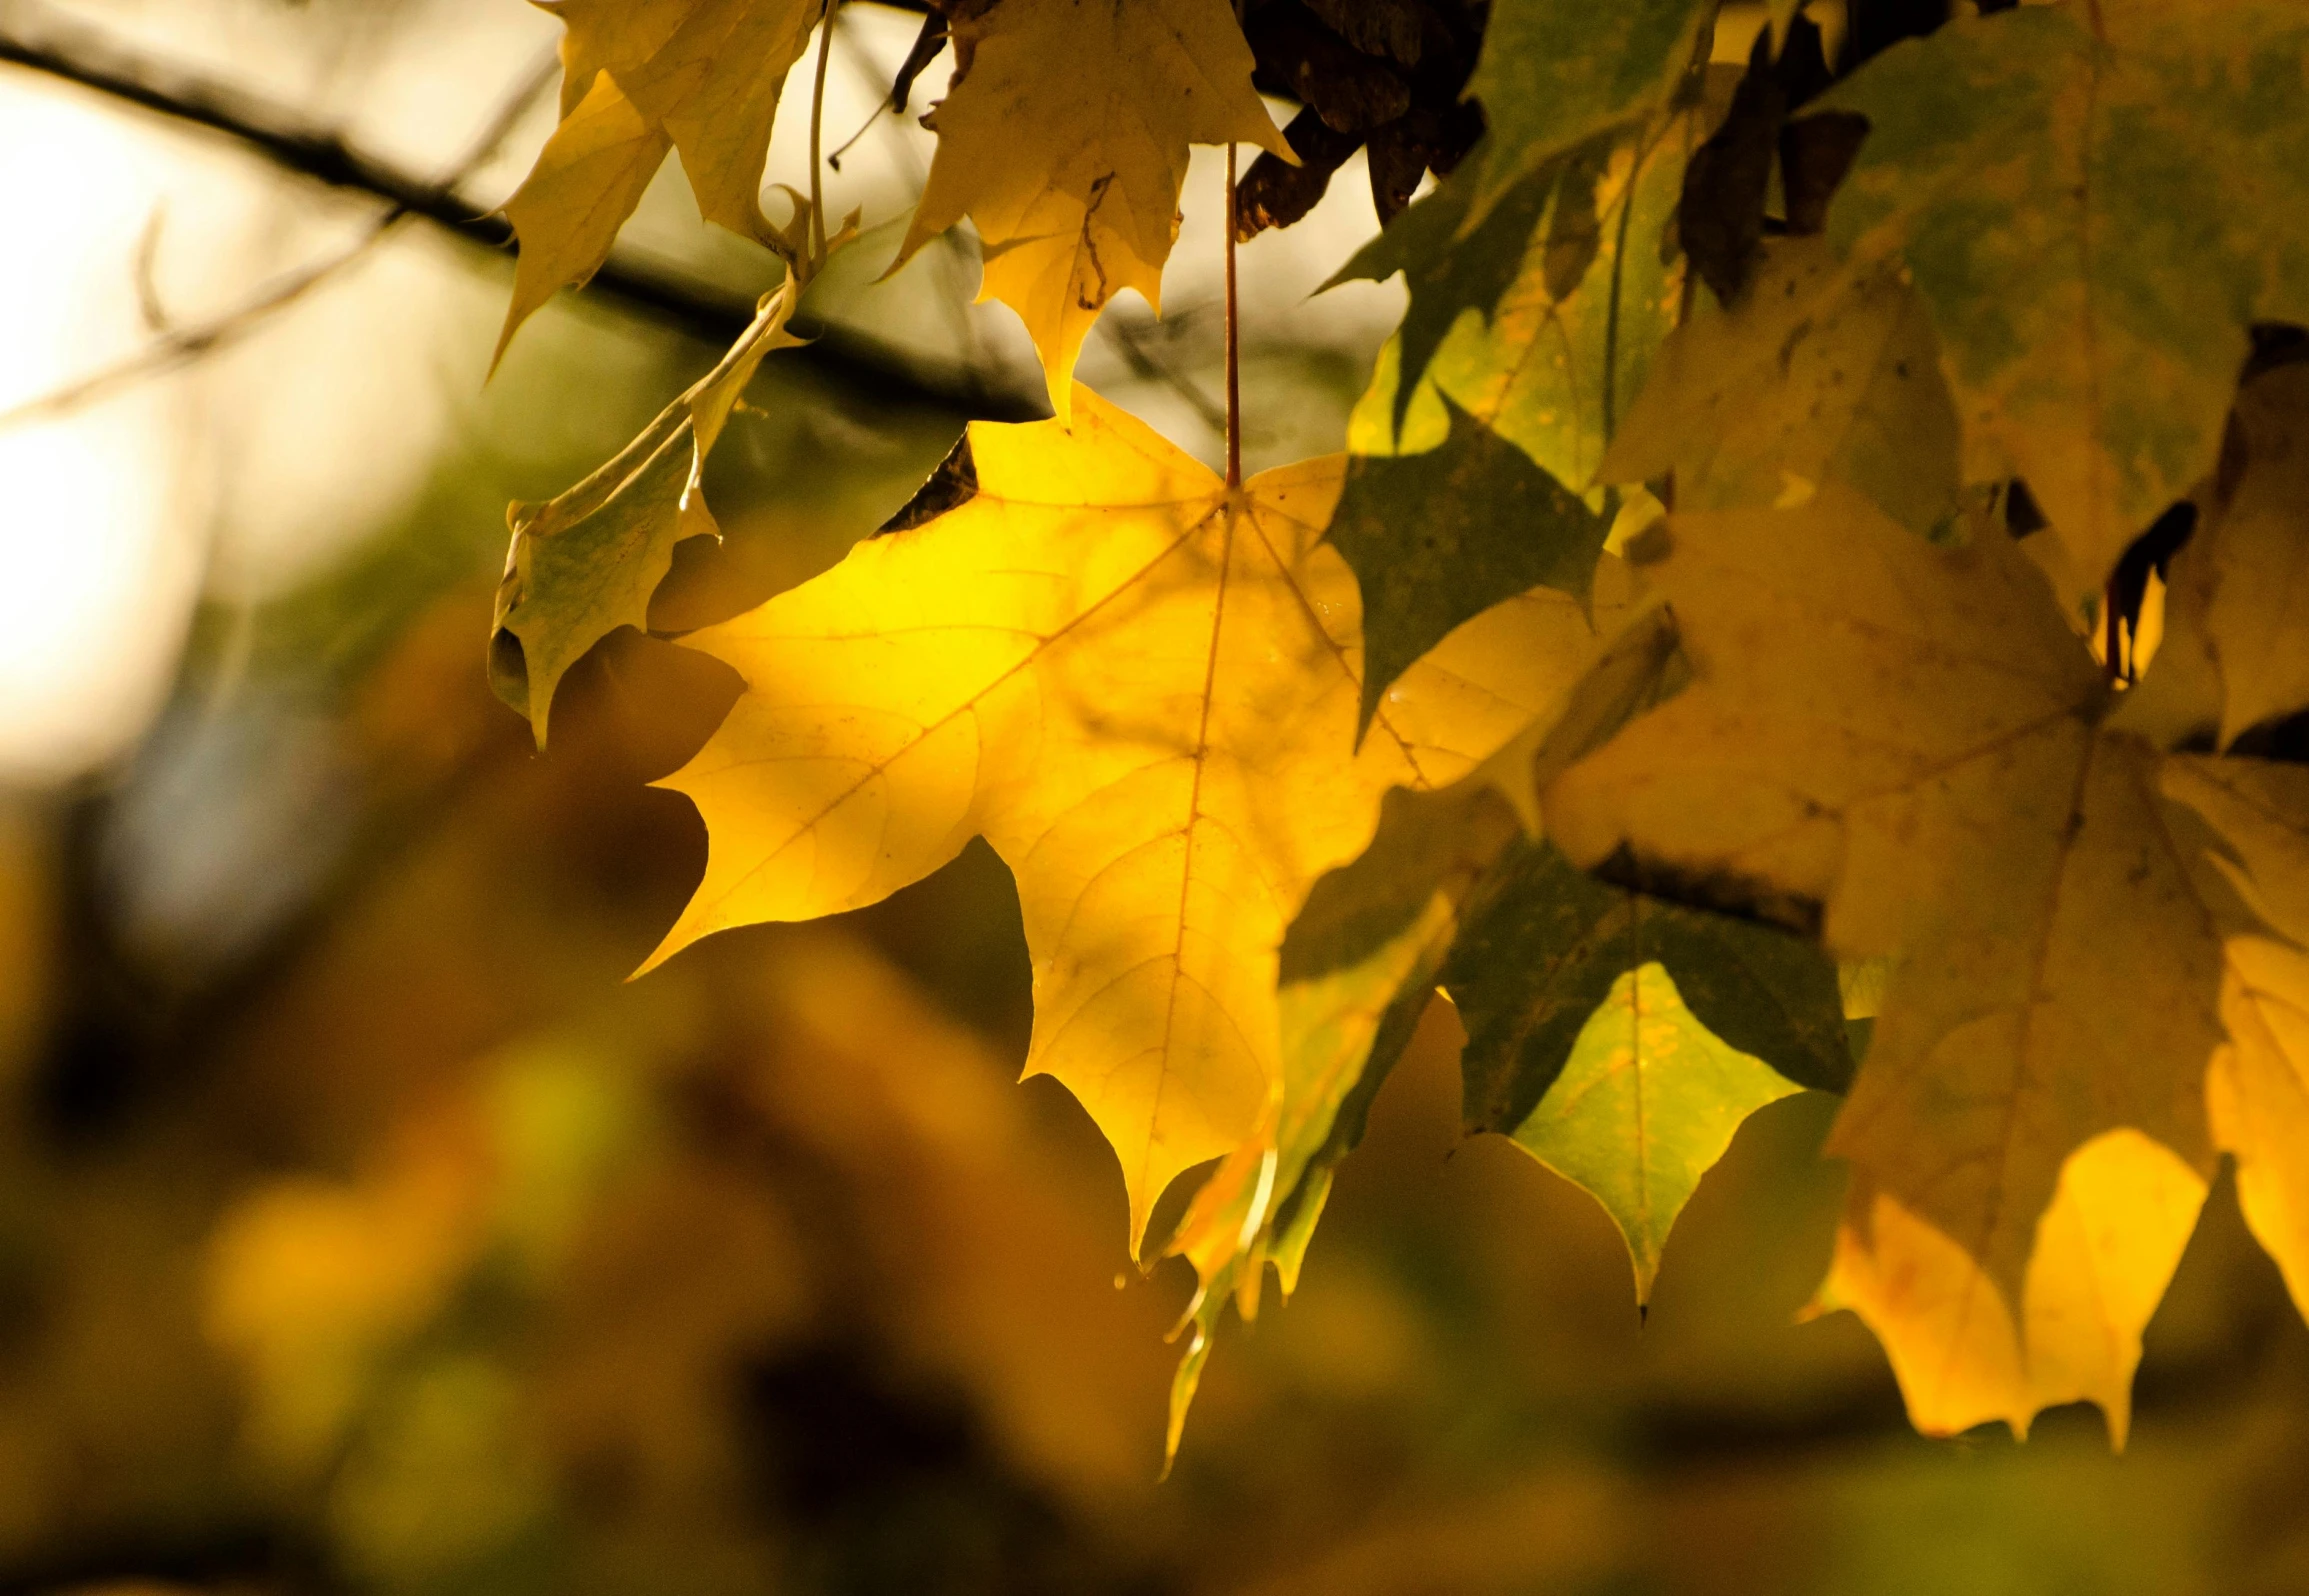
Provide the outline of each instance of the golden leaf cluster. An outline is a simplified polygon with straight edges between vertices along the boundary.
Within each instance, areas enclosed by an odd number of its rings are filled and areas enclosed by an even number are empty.
[[[1213,1163],[1165,1246],[1199,1275],[1170,1444],[1226,1303],[1251,1316],[1270,1262],[1289,1289],[1365,1107],[1439,985],[1467,1023],[1468,1129],[1498,1131],[1596,1196],[1626,1236],[1643,1297],[1678,1212],[1749,1113],[1804,1086],[1848,1095],[1828,1151],[1851,1166],[1850,1196],[1817,1306],[1855,1310],[1884,1341],[1918,1427],[1939,1434],[2091,1399],[2122,1443],[2140,1342],[2225,1155],[2253,1230],[2309,1301],[2309,637],[2309,296],[2309,23],[2294,8],[2069,1],[1985,15],[1834,65],[1800,3],[1772,6],[1743,54],[1698,0],[1632,4],[1603,20],[1566,0],[1497,0],[1475,80],[1491,139],[1340,273],[1407,280],[1410,304],[1349,433],[1350,452],[1227,482],[1071,377],[1087,329],[1123,287],[1157,305],[1191,143],[1288,148],[1252,90],[1253,56],[1224,0],[1001,0],[942,8],[955,54],[934,163],[898,261],[967,217],[984,247],[983,292],[1017,311],[1040,353],[1056,418],[972,428],[924,505],[818,578],[682,641],[734,667],[745,688],[717,733],[667,784],[695,801],[711,838],[704,882],[645,969],[721,928],[858,909],[987,840],[1016,878],[1035,978],[1029,1071],[1064,1081],[1121,1158],[1134,1256],[1174,1179]],[[595,271],[667,151],[678,151],[705,215],[785,255],[791,279],[730,358],[597,479],[518,521],[500,627],[527,660],[516,696],[541,732],[560,670],[613,625],[639,624],[675,540],[712,527],[699,494],[704,454],[824,256],[814,204],[773,229],[757,203],[778,89],[819,15],[791,0],[566,0],[564,120],[510,210],[524,248],[507,335],[552,292]]]

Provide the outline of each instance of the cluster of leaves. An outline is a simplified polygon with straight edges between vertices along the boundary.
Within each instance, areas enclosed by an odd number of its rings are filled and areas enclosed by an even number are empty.
[[[1171,1443],[1226,1301],[1253,1315],[1270,1261],[1287,1291],[1370,1099],[1439,985],[1464,1022],[1467,1127],[1503,1133],[1596,1196],[1627,1235],[1641,1298],[1678,1209],[1750,1111],[1801,1087],[1849,1094],[1829,1150],[1851,1165],[1851,1197],[1819,1306],[1855,1309],[1886,1344],[1918,1427],[1938,1434],[2090,1398],[2121,1442],[2139,1341],[2226,1153],[2252,1228],[2309,1302],[2309,770],[2298,759],[2309,669],[2295,603],[2309,577],[2309,209],[2309,20],[2290,4],[2099,0],[1954,8],[1893,43],[1865,5],[1835,42],[1792,0],[1754,9],[1751,51],[1711,0],[1494,0],[1467,83],[1489,131],[1375,239],[1339,275],[1407,280],[1410,306],[1354,419],[1347,453],[1228,483],[1070,380],[1083,332],[1122,286],[1156,300],[1190,141],[1255,143],[1285,172],[1296,158],[1253,94],[1255,59],[1224,0],[998,0],[950,13],[956,61],[932,173],[900,257],[967,215],[985,247],[986,291],[1017,309],[1045,359],[1056,418],[973,429],[921,500],[829,574],[684,641],[736,667],[746,692],[673,786],[696,801],[711,834],[705,882],[650,964],[728,925],[814,917],[876,901],[986,837],[1015,872],[1036,976],[1030,1070],[1065,1081],[1121,1155],[1135,1247],[1175,1178],[1216,1161],[1165,1243],[1201,1277]],[[803,283],[826,250],[815,214],[771,230],[752,200],[770,108],[816,10],[795,0],[567,1],[568,116],[512,210],[525,248],[512,323],[601,254],[650,163],[679,148],[707,213],[781,250]],[[647,601],[673,540],[706,529],[695,463],[791,304],[775,297],[733,356],[610,469],[543,512],[519,511],[503,623],[539,733],[559,669]],[[1406,4],[1304,9],[1370,58],[1447,57],[1478,13]],[[1407,131],[1293,80],[1324,128],[1369,137],[1383,214]],[[1298,26],[1299,7],[1252,7],[1253,39]],[[1386,104],[1472,129],[1424,88]]]

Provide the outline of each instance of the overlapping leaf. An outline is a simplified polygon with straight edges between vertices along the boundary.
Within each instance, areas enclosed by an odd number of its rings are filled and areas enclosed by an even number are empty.
[[[1669,325],[1681,273],[1662,258],[1661,237],[1675,200],[1691,120],[1681,116],[1638,137],[1605,136],[1525,176],[1487,216],[1473,217],[1476,173],[1468,169],[1406,213],[1343,268],[1338,278],[1407,276],[1412,302],[1353,418],[1349,443],[1356,455],[1340,514],[1340,544],[1365,587],[1373,682],[1381,685],[1461,618],[1532,582],[1581,594],[1609,527],[1610,502],[1586,491],[1616,419]]]
[[[1005,0],[992,8],[971,7],[952,24],[958,69],[951,91],[929,119],[940,141],[925,191],[897,258],[900,263],[967,214],[976,225],[985,258],[981,298],[999,298],[1020,314],[1042,358],[1054,407],[1065,420],[1079,348],[1102,307],[1120,290],[1133,287],[1159,312],[1162,268],[1175,238],[1190,143],[1254,143],[1288,161],[1295,158],[1251,87],[1252,56],[1225,0],[1131,0],[1130,4],[1086,5],[1077,0]]]
[[[669,150],[678,150],[704,217],[774,247],[779,237],[761,210],[760,195],[771,132],[786,74],[802,53],[823,0],[532,0],[564,21],[562,122],[506,209],[521,244],[514,294],[497,350],[500,357],[522,323],[563,286],[585,282],[602,264]]]
[[[1950,515],[1958,493],[1958,427],[1930,324],[1912,289],[1891,269],[1855,270],[1839,263],[1820,239],[1767,240],[1747,292],[1728,310],[1711,295],[1695,296],[1689,316],[1664,343],[1601,466],[1601,480],[1630,485],[1672,474],[1678,507],[1701,510],[1768,506],[1801,498],[1830,479],[1855,487],[1912,530],[1928,532]]]
[[[1515,447],[1447,401],[1451,430],[1443,445],[1420,454],[1353,457],[1329,535],[1367,594],[1362,718],[1367,723],[1385,689],[1442,637],[1493,604],[1540,585],[1578,596],[1587,593],[1608,530],[1602,518]]]
[[[2135,536],[2212,468],[2251,323],[2309,320],[2309,218],[2291,185],[2309,165],[2309,14],[2286,0],[2167,4],[2165,0],[2073,0],[1963,20],[1882,53],[1822,103],[1867,116],[1871,130],[1829,216],[1832,241],[1866,260],[1899,254],[1932,315],[1956,395],[1971,480],[2021,476],[2094,586]]]
[[[2309,708],[2309,652],[2295,635],[2302,602],[2309,602],[2309,461],[2309,364],[2289,363],[2254,375],[2240,386],[2219,472],[2199,484],[2189,503],[2194,529],[2168,565],[2160,623],[2150,643],[2153,666],[2113,717],[2116,724],[2168,747],[2229,748],[2252,733],[2266,737]]]
[[[2225,747],[2256,726],[2309,710],[2309,646],[2299,630],[2309,611],[2309,362],[2281,367],[2242,387],[2236,409],[2242,464],[2233,496],[2216,506],[2216,522],[2206,532],[2209,554],[2204,621],[2215,651],[2224,690],[2218,741]]]
[[[1283,1070],[1265,1134],[1235,1151],[1198,1192],[1171,1247],[1198,1269],[1193,1336],[1173,1389],[1172,1447],[1230,1294],[1246,1318],[1256,1315],[1265,1263],[1273,1262],[1289,1294],[1337,1165],[1360,1137],[1364,1114],[1439,983],[1452,997],[1470,1036],[1463,1057],[1466,1129],[1502,1132],[1593,1193],[1628,1238],[1639,1300],[1647,1300],[1661,1245],[1693,1188],[1749,1112],[1805,1084],[1840,1091],[1852,1073],[1837,970],[1815,947],[1782,932],[1667,903],[1584,876],[1530,832],[1537,787],[1676,681],[1675,629],[1665,612],[1632,598],[1616,559],[1606,559],[1589,672],[1497,755],[1448,790],[1390,794],[1375,840],[1356,862],[1321,879],[1283,945]],[[1631,1030],[1627,1001],[1639,993],[1651,1001]]]
[[[1283,943],[1278,969],[1281,1066],[1256,1135],[1239,1145],[1198,1189],[1167,1249],[1195,1267],[1200,1287],[1186,1317],[1194,1332],[1173,1382],[1169,1439],[1173,1454],[1223,1309],[1232,1299],[1247,1320],[1257,1314],[1266,1263],[1275,1263],[1286,1297],[1293,1289],[1337,1164],[1360,1138],[1368,1105],[1411,1037],[1458,931],[1467,899],[1494,874],[1533,820],[1533,773],[1585,748],[1655,688],[1674,642],[1666,617],[1637,598],[1616,560],[1607,560],[1593,617],[1552,595],[1535,593],[1525,646],[1546,663],[1551,699],[1511,742],[1448,788],[1388,793],[1375,836],[1360,857],[1318,880]]]
[[[926,524],[862,544],[836,569],[688,642],[734,665],[748,686],[709,745],[667,784],[693,797],[710,831],[706,878],[651,964],[704,934],[751,921],[810,918],[872,902],[948,861],[973,835],[985,835],[1016,874],[1036,974],[1036,1019],[1028,1072],[1055,1074],[1077,1094],[1120,1154],[1128,1186],[1134,1247],[1154,1201],[1180,1170],[1243,1145],[1259,1125],[1279,1071],[1275,971],[1283,931],[1314,878],[1363,847],[1389,785],[1449,782],[1506,740],[1571,672],[1548,640],[1571,601],[1543,596],[1493,612],[1459,633],[1393,689],[1355,754],[1360,650],[1353,576],[1320,536],[1340,489],[1341,462],[1324,459],[1262,475],[1238,490],[1087,390],[1076,390],[1072,424],[973,425],[976,496]]]
[[[1501,1132],[1598,1198],[1628,1241],[1639,1303],[1647,1303],[1666,1236],[1702,1174],[1718,1160],[1747,1114],[1805,1085],[1841,1091],[1852,1073],[1835,967],[1816,947],[1787,933],[1663,901],[1582,875],[1552,847],[1527,844],[1498,861],[1440,973],[1470,1037],[1462,1061],[1467,1129]]]
[[[1682,629],[1695,685],[1553,784],[1544,801],[1552,834],[1579,862],[1623,848],[1685,893],[1820,927],[1839,955],[1898,955],[1864,1068],[1830,1146],[1853,1164],[1853,1190],[1824,1302],[1856,1308],[1888,1345],[1918,1427],[1940,1434],[1994,1417],[2022,1428],[2046,1402],[2093,1398],[2121,1438],[2140,1329],[2179,1258],[2215,1147],[2205,1117],[2206,1069],[2223,1042],[2224,929],[2199,880],[2207,827],[2160,790],[2162,759],[2152,746],[2104,723],[2112,697],[2043,579],[1998,528],[1983,528],[1962,548],[1938,549],[1894,525],[1859,497],[1836,490],[1793,512],[1677,516],[1645,542]]]
[[[1157,303],[1190,142],[1284,144],[1250,90],[1251,56],[1223,0],[1005,0],[950,9],[958,63],[928,189],[898,258],[969,215],[985,244],[985,291],[1019,311],[1043,356],[1058,422],[972,431],[976,480],[802,589],[693,640],[746,677],[746,695],[675,785],[708,819],[707,879],[653,962],[714,929],[871,903],[986,835],[1018,876],[1037,984],[1030,1069],[1068,1082],[1124,1161],[1135,1250],[1155,1199],[1184,1167],[1219,1158],[1172,1242],[1203,1284],[1173,1400],[1172,1447],[1224,1302],[1255,1312],[1266,1262],[1292,1286],[1339,1160],[1437,983],[1467,1021],[1466,1112],[1595,1193],[1625,1234],[1643,1298],[1677,1211],[1748,1112],[1799,1084],[1841,1087],[1851,1065],[1832,955],[1885,977],[1866,1064],[1833,1139],[1854,1177],[1821,1307],[1853,1307],[1884,1339],[1919,1427],[1938,1433],[2090,1398],[2122,1441],[2141,1332],[2188,1240],[2216,1154],[2233,1154],[2251,1226],[2309,1302],[2309,776],[2246,757],[2309,704],[2296,612],[2309,588],[2309,365],[2249,381],[2220,448],[2240,358],[2308,316],[2309,14],[2279,0],[2065,0],[1964,19],[1878,56],[1824,103],[1870,124],[1824,240],[1761,237],[1775,151],[1794,232],[1814,228],[1833,173],[1800,190],[1779,100],[1748,125],[1720,301],[1682,281],[1720,216],[1686,174],[1711,127],[1703,0],[1496,0],[1474,85],[1492,131],[1466,168],[1400,217],[1340,275],[1408,278],[1412,304],[1352,422],[1353,461],[1313,461],[1232,488],[1070,382],[1086,330],[1124,286]],[[668,150],[679,149],[706,216],[797,256],[757,203],[778,91],[818,12],[799,0],[565,0],[563,124],[509,208],[524,249],[507,329],[599,264]],[[611,465],[547,507],[518,507],[492,663],[543,741],[554,684],[587,645],[645,612],[678,540],[710,531],[698,470],[758,360],[787,337],[788,290],[719,366]],[[2163,654],[2120,694],[2073,625],[2136,534],[2186,496],[2198,530],[2170,564]],[[1618,485],[1670,479],[1677,513],[1633,544],[1673,610],[1645,608],[1604,544]],[[2021,478],[2054,531],[2018,549],[1961,489]]]
[[[1607,135],[1531,173],[1470,229],[1472,182],[1465,172],[1411,209],[1340,271],[1340,279],[1405,274],[1412,296],[1402,332],[1388,350],[1353,418],[1349,446],[1362,454],[1417,453],[1440,445],[1450,428],[1443,396],[1520,448],[1561,484],[1586,494],[1619,417],[1641,387],[1653,353],[1674,323],[1682,283],[1681,261],[1663,246],[1680,191],[1684,161],[1704,131],[1695,111],[1632,133]]]

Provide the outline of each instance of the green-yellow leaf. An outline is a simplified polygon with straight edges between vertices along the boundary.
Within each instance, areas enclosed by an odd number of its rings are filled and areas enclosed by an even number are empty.
[[[1462,1061],[1464,1120],[1468,1132],[1506,1132],[1598,1199],[1629,1238],[1639,1303],[1647,1302],[1664,1237],[1700,1175],[1720,1156],[1733,1130],[1756,1106],[1805,1085],[1841,1092],[1853,1073],[1836,968],[1817,947],[1786,933],[1667,902],[1584,875],[1545,843],[1522,843],[1501,853],[1473,894],[1440,977],[1469,1035]],[[1783,1083],[1751,1102],[1758,1079],[1733,1065],[1743,1059]],[[1630,1004],[1651,1018],[1633,1030]]]
[[[1581,595],[1616,508],[1616,495],[1587,492],[1617,414],[1668,328],[1681,269],[1663,262],[1659,243],[1675,199],[1691,118],[1679,116],[1635,139],[1602,138],[1526,176],[1486,218],[1469,219],[1476,174],[1471,165],[1403,215],[1341,271],[1339,279],[1406,274],[1412,301],[1350,423],[1354,463],[1336,538],[1363,580],[1373,682],[1381,685],[1458,620],[1521,586],[1544,583]]]
[[[1532,171],[1480,218],[1472,214],[1475,186],[1466,166],[1406,209],[1355,253],[1324,287],[1352,280],[1384,281],[1401,272],[1410,296],[1402,323],[1382,353],[1380,367],[1355,416],[1350,444],[1360,453],[1392,453],[1397,431],[1435,352],[1465,310],[1487,319],[1520,275],[1534,230],[1547,215],[1564,178],[1566,162],[1558,159]],[[1592,247],[1599,237],[1589,201],[1585,221],[1565,224]],[[1586,153],[1582,193],[1592,193],[1594,151]]]
[[[954,20],[955,83],[928,120],[940,138],[924,194],[898,255],[897,265],[967,214],[977,227],[985,263],[980,299],[1000,299],[1020,315],[1042,359],[1054,408],[1065,420],[1078,350],[1101,309],[1119,290],[1135,288],[1159,314],[1162,269],[1174,241],[1190,143],[1246,142],[1296,160],[1251,87],[1252,56],[1226,0],[1130,0],[1129,4],[1085,5],[1078,0],[1005,0]]]
[[[1722,1042],[1692,1014],[1664,966],[1655,961],[1621,974],[1582,1028],[1552,1087],[1511,1135],[1516,1145],[1596,1198],[1618,1227],[1629,1246],[1639,1303],[1647,1302],[1669,1231],[1704,1174],[1718,1161],[1749,1114],[1801,1089],[1765,1063]]]
[[[1468,171],[1397,219],[1401,243],[1368,251],[1340,275],[1381,275],[1402,268],[1413,291],[1396,360],[1384,357],[1351,421],[1350,447],[1359,454],[1418,453],[1440,446],[1451,428],[1443,396],[1522,450],[1543,470],[1576,493],[1587,494],[1619,418],[1642,385],[1654,352],[1672,327],[1681,295],[1682,263],[1661,247],[1678,199],[1685,158],[1700,136],[1696,115],[1684,114],[1634,136],[1599,141],[1533,176],[1463,240],[1452,237],[1453,217],[1466,214]],[[1437,327],[1446,327],[1424,367],[1406,370],[1402,364]]]
[[[1696,57],[1701,35],[1716,10],[1714,0],[1621,0],[1605,7],[1573,0],[1495,0],[1486,28],[1484,46],[1468,92],[1484,106],[1491,134],[1480,164],[1479,206],[1484,209],[1532,169],[1616,124],[1641,118],[1665,102]]]
[[[491,679],[500,697],[531,720],[539,748],[545,746],[552,697],[563,674],[599,640],[622,625],[646,630],[649,599],[670,568],[676,543],[719,531],[703,497],[703,468],[737,402],[769,352],[801,343],[786,330],[796,296],[792,279],[762,301],[755,320],[719,363],[612,460],[566,493],[544,504],[516,503],[507,512],[513,538],[497,596],[491,648]]]
[[[2139,1331],[2178,1258],[2215,1149],[2205,1121],[2205,1072],[2222,1043],[2223,932],[2192,865],[2207,840],[2204,825],[2160,792],[2160,755],[2103,722],[2112,697],[2041,576],[1994,525],[1956,549],[1928,545],[1850,493],[1827,492],[1797,511],[1673,516],[1643,548],[1681,626],[1694,685],[1552,785],[1542,802],[1554,837],[1579,862],[1627,846],[1644,867],[1705,897],[1821,926],[1841,957],[1897,954],[1868,1054],[1829,1150],[1853,1163],[1853,1192],[1824,1302],[1857,1308],[1887,1344],[1919,1427],[1939,1434],[1998,1417],[2021,1429],[2043,1404],[2090,1397],[2122,1436]]]
[[[1814,945],[1781,931],[1648,896],[1576,871],[1552,846],[1532,843],[1499,856],[1466,914],[1440,981],[1457,1005],[1470,1038],[1463,1063],[1465,1124],[1470,1131],[1516,1132],[1557,1080],[1579,1037],[1622,975],[1648,964],[1664,966],[1704,1026],[1741,1051],[1761,1057],[1800,1085],[1841,1093],[1853,1074],[1836,967]]]
[[[1256,1316],[1266,1263],[1276,1263],[1284,1296],[1291,1294],[1338,1161],[1359,1141],[1368,1106],[1425,1012],[1465,894],[1521,828],[1512,805],[1486,780],[1470,779],[1440,793],[1389,792],[1375,841],[1361,859],[1320,879],[1284,942],[1279,966],[1282,1073],[1261,1134],[1231,1154],[1197,1192],[1168,1250],[1194,1264],[1199,1290],[1187,1313],[1193,1332],[1173,1383],[1166,1454],[1174,1456],[1220,1315],[1231,1299],[1247,1319]]]
[[[1871,130],[1829,216],[1832,241],[1867,260],[1899,255],[1933,316],[1963,426],[1968,479],[2022,478],[2095,587],[2131,540],[2212,468],[2252,323],[2309,320],[2309,216],[2289,187],[2309,165],[2309,13],[2287,0],[2074,0],[1964,19],[1881,53],[1821,103],[1867,116]]]
[[[1448,783],[1507,740],[1556,686],[1542,638],[1571,600],[1535,594],[1471,622],[1393,687],[1357,753],[1361,621],[1352,572],[1323,540],[1343,466],[1335,457],[1266,473],[1236,490],[1142,425],[1079,387],[1067,422],[971,427],[977,494],[925,525],[860,544],[835,570],[686,641],[737,668],[747,687],[706,749],[666,783],[697,802],[710,833],[705,881],[650,963],[715,930],[756,921],[816,917],[873,902],[951,859],[973,835],[985,835],[1016,875],[1035,972],[1036,1019],[1027,1071],[1054,1074],[1074,1091],[1119,1152],[1128,1185],[1134,1248],[1155,1200],[1182,1169],[1238,1148],[1258,1130],[1280,1073],[1275,967],[1284,930],[1316,877],[1364,847],[1388,786]]]

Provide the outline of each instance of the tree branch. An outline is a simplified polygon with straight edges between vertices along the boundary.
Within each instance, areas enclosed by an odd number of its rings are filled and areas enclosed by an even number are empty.
[[[27,28],[21,6],[6,12],[11,27],[0,30],[0,63],[35,72],[233,141],[287,173],[375,200],[491,252],[508,253],[514,241],[504,216],[477,208],[453,190],[350,145],[337,134],[298,124],[275,106],[120,46],[88,30],[61,26],[51,19]],[[791,356],[838,386],[881,400],[939,405],[997,421],[1037,419],[1047,411],[1040,396],[990,389],[974,368],[928,369],[889,344],[856,330],[828,325],[814,341]],[[752,301],[622,251],[612,257],[582,290],[709,342],[725,344],[751,323]]]

